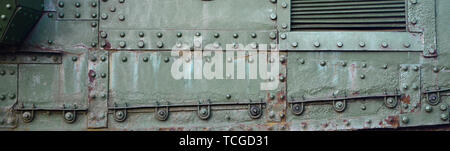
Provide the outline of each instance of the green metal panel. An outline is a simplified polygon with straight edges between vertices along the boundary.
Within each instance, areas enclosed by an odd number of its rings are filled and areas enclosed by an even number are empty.
[[[3,129],[15,128],[18,124],[18,120],[14,114],[13,109],[15,102],[16,104],[18,92],[17,89],[17,83],[18,71],[17,73],[18,66],[15,64],[0,64],[0,81],[1,79],[0,90],[0,130]]]
[[[220,130],[226,131],[239,130],[347,130],[445,125],[449,124],[448,98],[450,89],[449,62],[449,0],[400,0],[343,2],[339,0],[318,1],[314,0],[93,0],[45,0],[43,8],[40,1],[18,0],[1,2],[0,15],[5,13],[5,21],[0,21],[3,31],[15,37],[28,37],[20,47],[2,46],[0,58],[0,128],[10,130]],[[263,60],[256,59],[258,55],[265,56],[264,60],[272,64],[280,62],[280,73],[267,79],[262,78],[252,79],[248,70],[244,72],[245,78],[239,79],[238,69],[251,69]],[[10,28],[8,22],[32,22],[14,17],[25,11],[39,12],[43,9],[44,13],[28,36],[23,32],[25,27]],[[326,23],[331,26],[339,25],[344,22],[351,24],[351,31],[326,27],[327,31],[318,31],[313,28],[299,30],[298,26]],[[198,65],[220,70],[219,62],[224,70],[219,79],[207,79]],[[399,25],[402,29],[383,28],[371,29],[355,27],[356,22],[363,26],[384,22],[386,26]],[[342,11],[378,11],[381,13],[337,14],[325,15],[336,8]],[[274,89],[266,90],[261,89],[262,82],[280,82]],[[249,54],[241,56],[227,56],[231,51],[225,47]],[[267,43],[270,49],[281,50],[267,53],[263,51],[245,51],[265,48]],[[224,53],[215,66],[208,66],[220,52]],[[179,79],[172,76],[174,71],[192,78]],[[388,18],[393,16],[405,16],[393,23]],[[2,6],[9,2],[13,3],[9,12]],[[227,73],[228,65],[232,65],[234,73]],[[209,50],[214,50],[213,56],[208,56]],[[321,13],[312,16],[310,12]],[[307,15],[297,15],[300,11]],[[396,10],[391,8],[404,7]]]

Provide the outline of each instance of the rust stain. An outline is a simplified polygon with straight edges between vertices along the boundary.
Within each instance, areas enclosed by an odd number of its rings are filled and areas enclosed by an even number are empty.
[[[410,99],[411,99],[409,95],[406,96],[401,98],[401,100],[402,102],[408,104],[412,104],[410,103]]]
[[[399,125],[399,117],[397,116],[390,116],[385,119],[383,120],[387,123],[386,124],[390,125],[394,128],[398,127]]]
[[[93,83],[93,82],[95,79],[96,78],[89,75],[96,74],[94,70],[89,70],[88,76],[89,78],[89,82],[92,83]]]

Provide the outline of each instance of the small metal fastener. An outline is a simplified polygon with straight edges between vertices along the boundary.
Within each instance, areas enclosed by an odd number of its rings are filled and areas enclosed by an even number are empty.
[[[251,36],[252,38],[256,38],[257,36],[257,34],[256,33],[252,33]]]
[[[274,13],[273,12],[270,16],[270,17],[272,20],[276,20],[277,19],[277,15]]]
[[[106,73],[102,73],[101,76],[102,78],[106,78],[107,74]]]
[[[303,103],[296,103],[298,104],[294,104],[291,106],[292,112],[294,115],[301,115],[303,112],[304,108]]]
[[[124,48],[126,47],[126,42],[124,41],[120,41],[119,43],[119,47]]]
[[[139,31],[138,36],[142,38],[143,37],[145,36],[144,32],[140,32]]]
[[[381,46],[384,48],[386,48],[390,45],[386,42],[382,42]]]
[[[407,42],[406,42],[402,45],[406,48],[410,48],[411,44]]]
[[[365,79],[366,76],[363,74],[361,74],[360,77],[361,79]]]
[[[163,48],[164,44],[162,41],[158,41],[156,44],[158,48]]]
[[[312,44],[316,47],[320,47],[320,42],[318,41],[316,41]]]
[[[325,61],[321,61],[320,64],[321,66],[325,66],[326,64],[326,62]]]
[[[282,83],[283,82],[285,81],[285,77],[282,75],[280,75],[279,79]]]
[[[388,65],[386,63],[384,66],[383,64],[383,69],[387,69],[388,67]]]
[[[446,121],[449,119],[449,118],[448,114],[441,114],[440,116],[441,120]]]
[[[282,39],[286,39],[287,37],[288,36],[284,33],[280,35],[281,40]]]
[[[396,107],[398,103],[398,99],[393,97],[386,97],[384,101],[384,102],[386,106],[386,107],[390,108],[394,108]]]
[[[146,62],[148,62],[149,58],[147,57],[143,57],[143,61]]]
[[[359,42],[359,46],[361,47],[365,47],[366,46],[365,42],[361,42],[363,41]]]
[[[260,105],[250,105],[249,110],[249,114],[251,118],[256,119],[260,117],[261,117],[262,113],[262,110]]]
[[[406,124],[409,123],[409,118],[407,116],[403,116],[402,119],[402,123]]]
[[[446,111],[448,109],[448,105],[444,104],[441,104],[440,107],[441,112],[442,111]]]
[[[0,96],[0,100],[5,100],[6,98],[7,97],[3,94],[1,95]]]
[[[305,60],[303,59],[298,59],[298,60],[300,64],[304,64],[305,62]]]
[[[74,62],[78,60],[78,57],[77,56],[73,56],[72,58],[72,62],[73,60]]]
[[[234,33],[233,36],[233,38],[238,38],[240,36],[236,33]]]
[[[145,45],[144,41],[140,40],[137,45],[139,48],[144,48],[145,46]]]
[[[26,111],[22,113],[22,118],[25,123],[28,123],[32,121],[34,117],[33,112],[34,111],[29,112],[31,111]]]
[[[170,61],[169,57],[165,57],[164,59],[164,63],[165,61],[166,63]]]
[[[333,101],[333,107],[336,112],[343,112],[346,108],[346,101],[344,100],[342,101]]]
[[[231,99],[231,94],[227,94],[226,97],[227,99]]]
[[[338,43],[337,41],[337,46],[339,47],[343,47],[343,43],[339,41]]]
[[[292,43],[291,44],[292,47],[297,47],[298,46],[298,42],[294,42]]]
[[[362,105],[361,108],[361,110],[366,110],[366,106],[364,105]]]
[[[159,32],[155,35],[159,38],[160,38],[164,35],[160,32]]]
[[[123,57],[122,58],[122,62],[126,62],[127,61],[127,57],[125,56]]]
[[[105,56],[101,56],[100,59],[102,62],[106,61],[107,59],[107,57]]]

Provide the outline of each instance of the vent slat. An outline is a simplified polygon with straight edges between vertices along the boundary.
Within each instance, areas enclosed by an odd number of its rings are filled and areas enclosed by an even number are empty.
[[[377,31],[381,30],[396,31],[406,31],[406,0],[327,0],[292,0],[291,13],[291,31],[312,30],[338,30],[342,29],[349,30],[373,30]]]

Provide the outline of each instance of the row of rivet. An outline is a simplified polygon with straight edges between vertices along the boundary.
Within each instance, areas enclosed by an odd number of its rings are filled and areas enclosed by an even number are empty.
[[[64,8],[65,4],[63,1],[59,1],[58,3],[58,7],[63,8]],[[64,18],[65,16],[66,15],[62,12],[61,12],[57,14],[59,18]],[[76,8],[80,8],[81,7],[81,3],[77,2],[75,2],[74,5]],[[92,2],[91,5],[91,7],[96,8],[98,4],[96,3],[98,2]],[[77,12],[74,15],[75,18],[81,18],[81,14]],[[94,14],[91,14],[92,19],[93,18],[97,18],[97,14],[96,13],[92,13]],[[53,16],[54,15],[50,13],[49,12],[48,17],[52,18]]]
[[[387,42],[383,42],[379,45],[383,48],[387,48],[389,47],[389,43]],[[312,43],[312,45],[317,48],[319,48],[321,46],[320,42],[316,41]],[[336,45],[338,48],[342,48],[344,45],[344,43],[340,41],[339,40],[336,44]],[[411,46],[412,45],[408,42],[404,42],[406,43],[403,43],[403,47],[406,48],[410,48]],[[360,43],[359,41],[359,45],[362,49],[363,48],[366,46],[366,42],[361,41]],[[292,48],[293,46],[294,48],[299,46],[299,43],[297,42],[292,42],[291,44]],[[287,38],[286,34],[281,34],[280,37],[283,41],[284,40]]]

